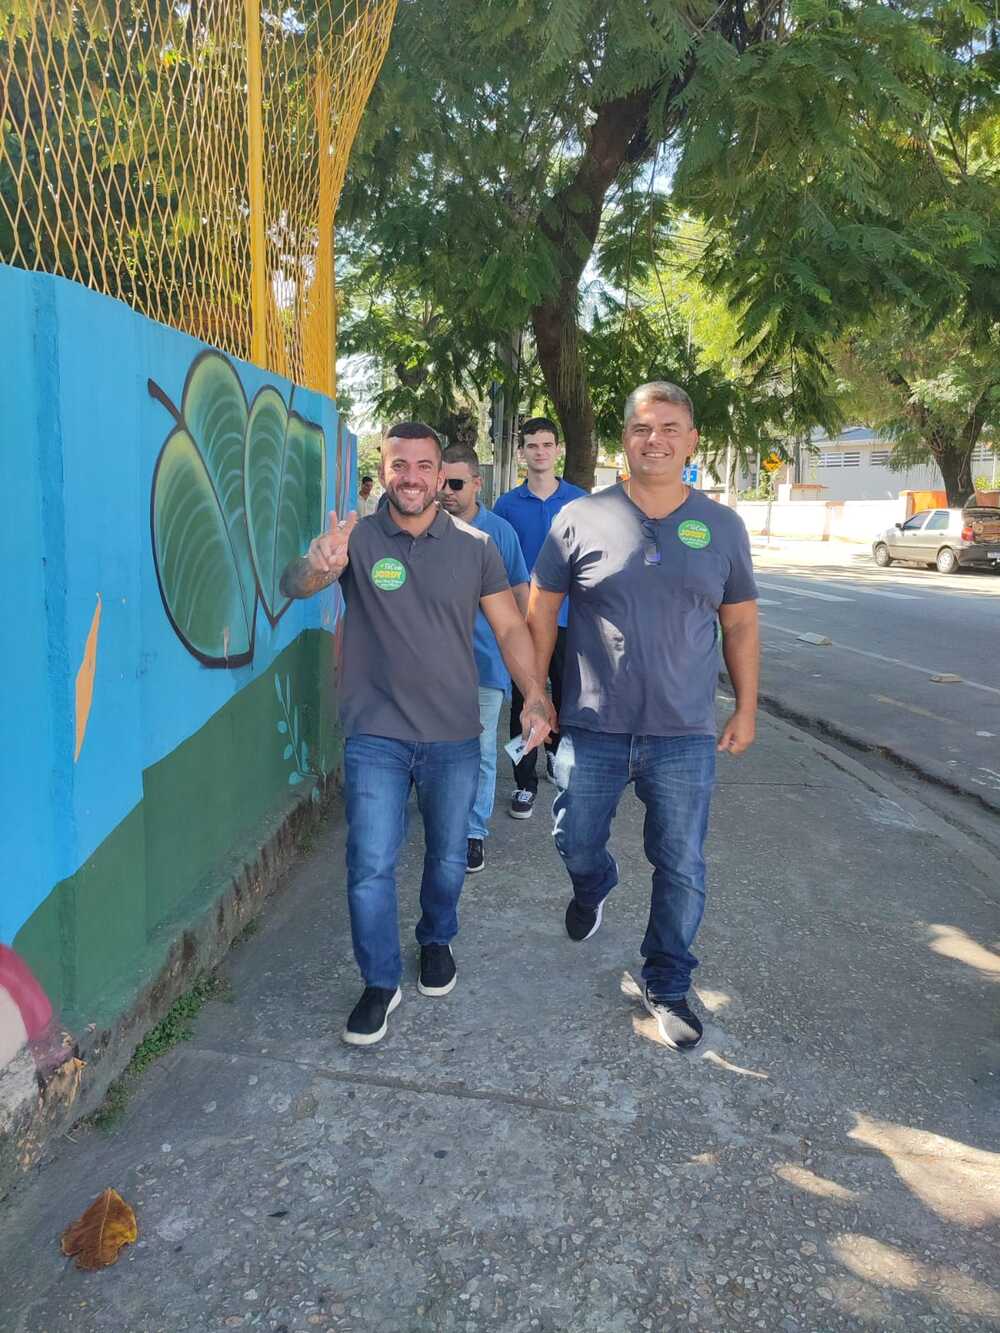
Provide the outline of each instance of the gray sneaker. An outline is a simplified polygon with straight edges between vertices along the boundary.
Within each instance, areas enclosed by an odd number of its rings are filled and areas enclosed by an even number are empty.
[[[702,1023],[690,1008],[685,997],[678,999],[664,999],[651,994],[645,985],[642,996],[643,1004],[656,1021],[659,1032],[664,1042],[675,1051],[691,1051],[700,1043],[703,1033]]]

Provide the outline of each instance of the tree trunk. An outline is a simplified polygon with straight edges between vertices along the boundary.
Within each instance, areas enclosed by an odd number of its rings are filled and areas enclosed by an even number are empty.
[[[596,243],[605,196],[625,165],[639,163],[651,149],[647,125],[653,90],[647,89],[599,106],[574,176],[538,216],[537,225],[552,247],[561,279],[557,289],[531,311],[539,364],[562,427],[566,450],[565,478],[586,489],[592,488],[597,454],[593,407],[581,352],[577,303],[580,278]],[[684,85],[679,77],[675,91]]]
[[[971,466],[971,454],[975,444],[966,445],[965,441],[943,441],[936,436],[929,444],[942,476],[947,496],[948,506],[952,508],[960,508],[970,496],[973,490]]]
[[[969,499],[974,490],[972,476],[971,459],[985,424],[984,411],[988,397],[995,386],[990,384],[983,392],[975,404],[962,428],[956,434],[931,428],[927,434],[927,444],[939,467],[945,486],[949,507],[959,508]],[[928,418],[925,412],[924,421]]]
[[[564,294],[562,303],[551,302],[531,312],[537,352],[547,388],[561,423],[566,449],[564,476],[566,480],[587,490],[593,487],[597,453],[594,414],[585,368],[580,350],[575,295]]]

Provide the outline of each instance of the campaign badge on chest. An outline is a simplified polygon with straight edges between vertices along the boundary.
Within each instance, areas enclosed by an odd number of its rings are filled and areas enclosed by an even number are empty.
[[[383,591],[392,591],[397,590],[405,584],[407,576],[406,568],[400,561],[394,558],[382,558],[373,565],[370,574],[372,583],[379,589]]]

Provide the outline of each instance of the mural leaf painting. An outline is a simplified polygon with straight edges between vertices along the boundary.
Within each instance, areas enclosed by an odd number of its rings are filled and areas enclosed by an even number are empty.
[[[280,575],[291,560],[300,556],[323,526],[326,485],[326,461],[325,438],[322,428],[287,408],[280,394],[271,386],[264,387],[253,400],[246,429],[244,457],[245,503],[250,542],[260,597],[271,625],[275,625],[291,603],[279,591]]]
[[[151,380],[148,389],[170,411],[176,422],[163,447],[154,471],[151,512],[154,559],[163,603],[174,628],[188,649],[206,665],[239,666],[252,660],[257,591],[244,506],[243,457],[248,408],[238,375],[225,357],[211,351],[199,354],[188,373],[180,412]]]
[[[326,754],[322,755],[320,768],[309,764],[310,750],[307,741],[300,738],[300,711],[298,706],[293,707],[291,696],[291,679],[287,676],[283,685],[279,675],[275,673],[274,680],[276,693],[283,717],[275,724],[279,735],[290,737],[290,742],[283,747],[283,760],[294,759],[294,767],[287,779],[289,785],[294,786],[311,779],[314,784],[311,794],[312,800],[317,801],[321,798],[321,786],[326,768]]]

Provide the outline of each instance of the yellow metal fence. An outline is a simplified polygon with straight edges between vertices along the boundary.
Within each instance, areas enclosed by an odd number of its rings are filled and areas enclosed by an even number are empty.
[[[259,0],[0,0],[0,262],[66,276],[125,301],[143,313],[324,393],[335,392],[334,216],[353,139],[388,44],[397,0],[317,0],[268,8]]]

